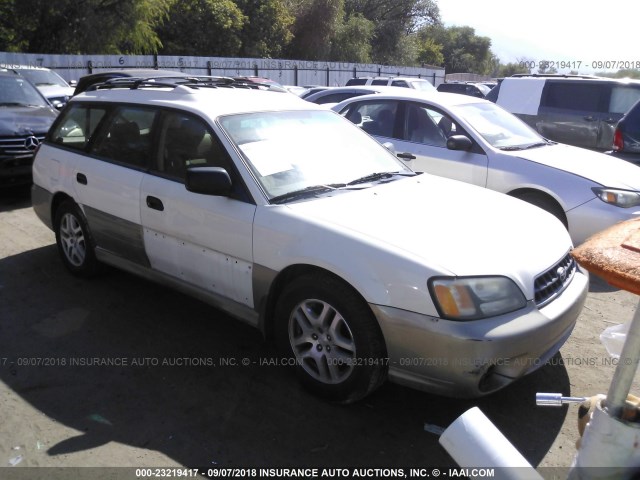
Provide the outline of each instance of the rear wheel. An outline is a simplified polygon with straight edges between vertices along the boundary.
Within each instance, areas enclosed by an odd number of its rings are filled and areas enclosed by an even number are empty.
[[[95,275],[98,271],[100,265],[95,256],[92,239],[85,218],[77,204],[70,200],[65,200],[56,211],[54,222],[54,229],[59,253],[66,268],[75,275],[87,277]]]
[[[385,347],[378,324],[367,304],[346,283],[327,275],[308,275],[298,279],[286,287],[279,301],[276,313],[276,333],[278,344],[287,354],[293,355],[301,381],[305,387],[320,396],[340,402],[348,403],[361,399],[380,385],[385,380],[387,368]]]

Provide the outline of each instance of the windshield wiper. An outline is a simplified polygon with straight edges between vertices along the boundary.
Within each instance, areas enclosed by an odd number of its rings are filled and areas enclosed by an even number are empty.
[[[274,197],[270,199],[270,203],[284,203],[288,201],[298,199],[315,196],[318,194],[323,193],[331,192],[346,186],[345,184],[330,184],[328,185],[316,185],[293,191]]]
[[[528,145],[525,147],[523,148],[525,149],[538,148],[536,147],[546,146],[550,144],[551,143],[546,141],[544,142],[539,142]]]
[[[505,151],[517,151],[525,149],[521,146],[505,146],[503,147],[499,147],[500,150]]]
[[[417,174],[414,172],[376,172],[359,178],[354,180],[347,183],[347,186],[371,182],[383,179],[391,178],[396,175],[405,176],[414,176]]]

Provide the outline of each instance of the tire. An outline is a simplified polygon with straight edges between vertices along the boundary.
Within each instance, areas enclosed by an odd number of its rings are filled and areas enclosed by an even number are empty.
[[[544,195],[531,192],[528,192],[516,195],[514,197],[536,206],[552,214],[568,229],[568,224],[566,216],[559,204],[552,199],[544,196]]]
[[[327,275],[313,274],[298,278],[284,289],[276,309],[276,340],[280,349],[295,359],[296,368],[302,385],[319,396],[341,403],[351,403],[364,397],[380,386],[386,378],[387,369],[386,352],[382,335],[378,324],[366,302],[349,286],[336,278]]]
[[[98,273],[101,267],[95,256],[94,243],[84,216],[77,204],[70,200],[65,200],[56,211],[54,219],[54,229],[58,250],[63,263],[72,274],[83,277],[91,277]]]

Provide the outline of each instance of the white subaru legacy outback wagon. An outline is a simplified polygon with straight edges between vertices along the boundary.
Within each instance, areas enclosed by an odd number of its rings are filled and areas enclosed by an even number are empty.
[[[33,169],[33,203],[36,214],[54,231],[62,262],[74,275],[91,276],[103,262],[201,298],[260,329],[283,349],[308,389],[336,401],[353,402],[377,388],[385,379],[448,396],[473,397],[491,393],[543,365],[569,337],[585,300],[589,279],[570,257],[571,241],[564,226],[551,215],[520,200],[460,182],[411,171],[381,145],[342,116],[287,94],[235,88],[225,79],[176,80],[168,83],[130,79],[130,83],[118,81],[74,97],[55,122],[36,156]]]

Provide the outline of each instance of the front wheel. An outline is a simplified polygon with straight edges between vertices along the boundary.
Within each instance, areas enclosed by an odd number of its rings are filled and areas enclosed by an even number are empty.
[[[344,282],[327,275],[307,275],[294,281],[285,288],[278,304],[276,314],[276,334],[278,345],[289,354],[293,355],[302,384],[317,395],[336,401],[348,403],[361,399],[379,386],[385,380],[387,368],[385,346],[379,326],[366,302]]]
[[[79,207],[73,201],[67,200],[62,203],[56,212],[54,222],[54,228],[59,254],[66,268],[75,275],[87,277],[92,276],[98,272],[99,268],[99,264],[95,256],[92,239],[85,219]]]

